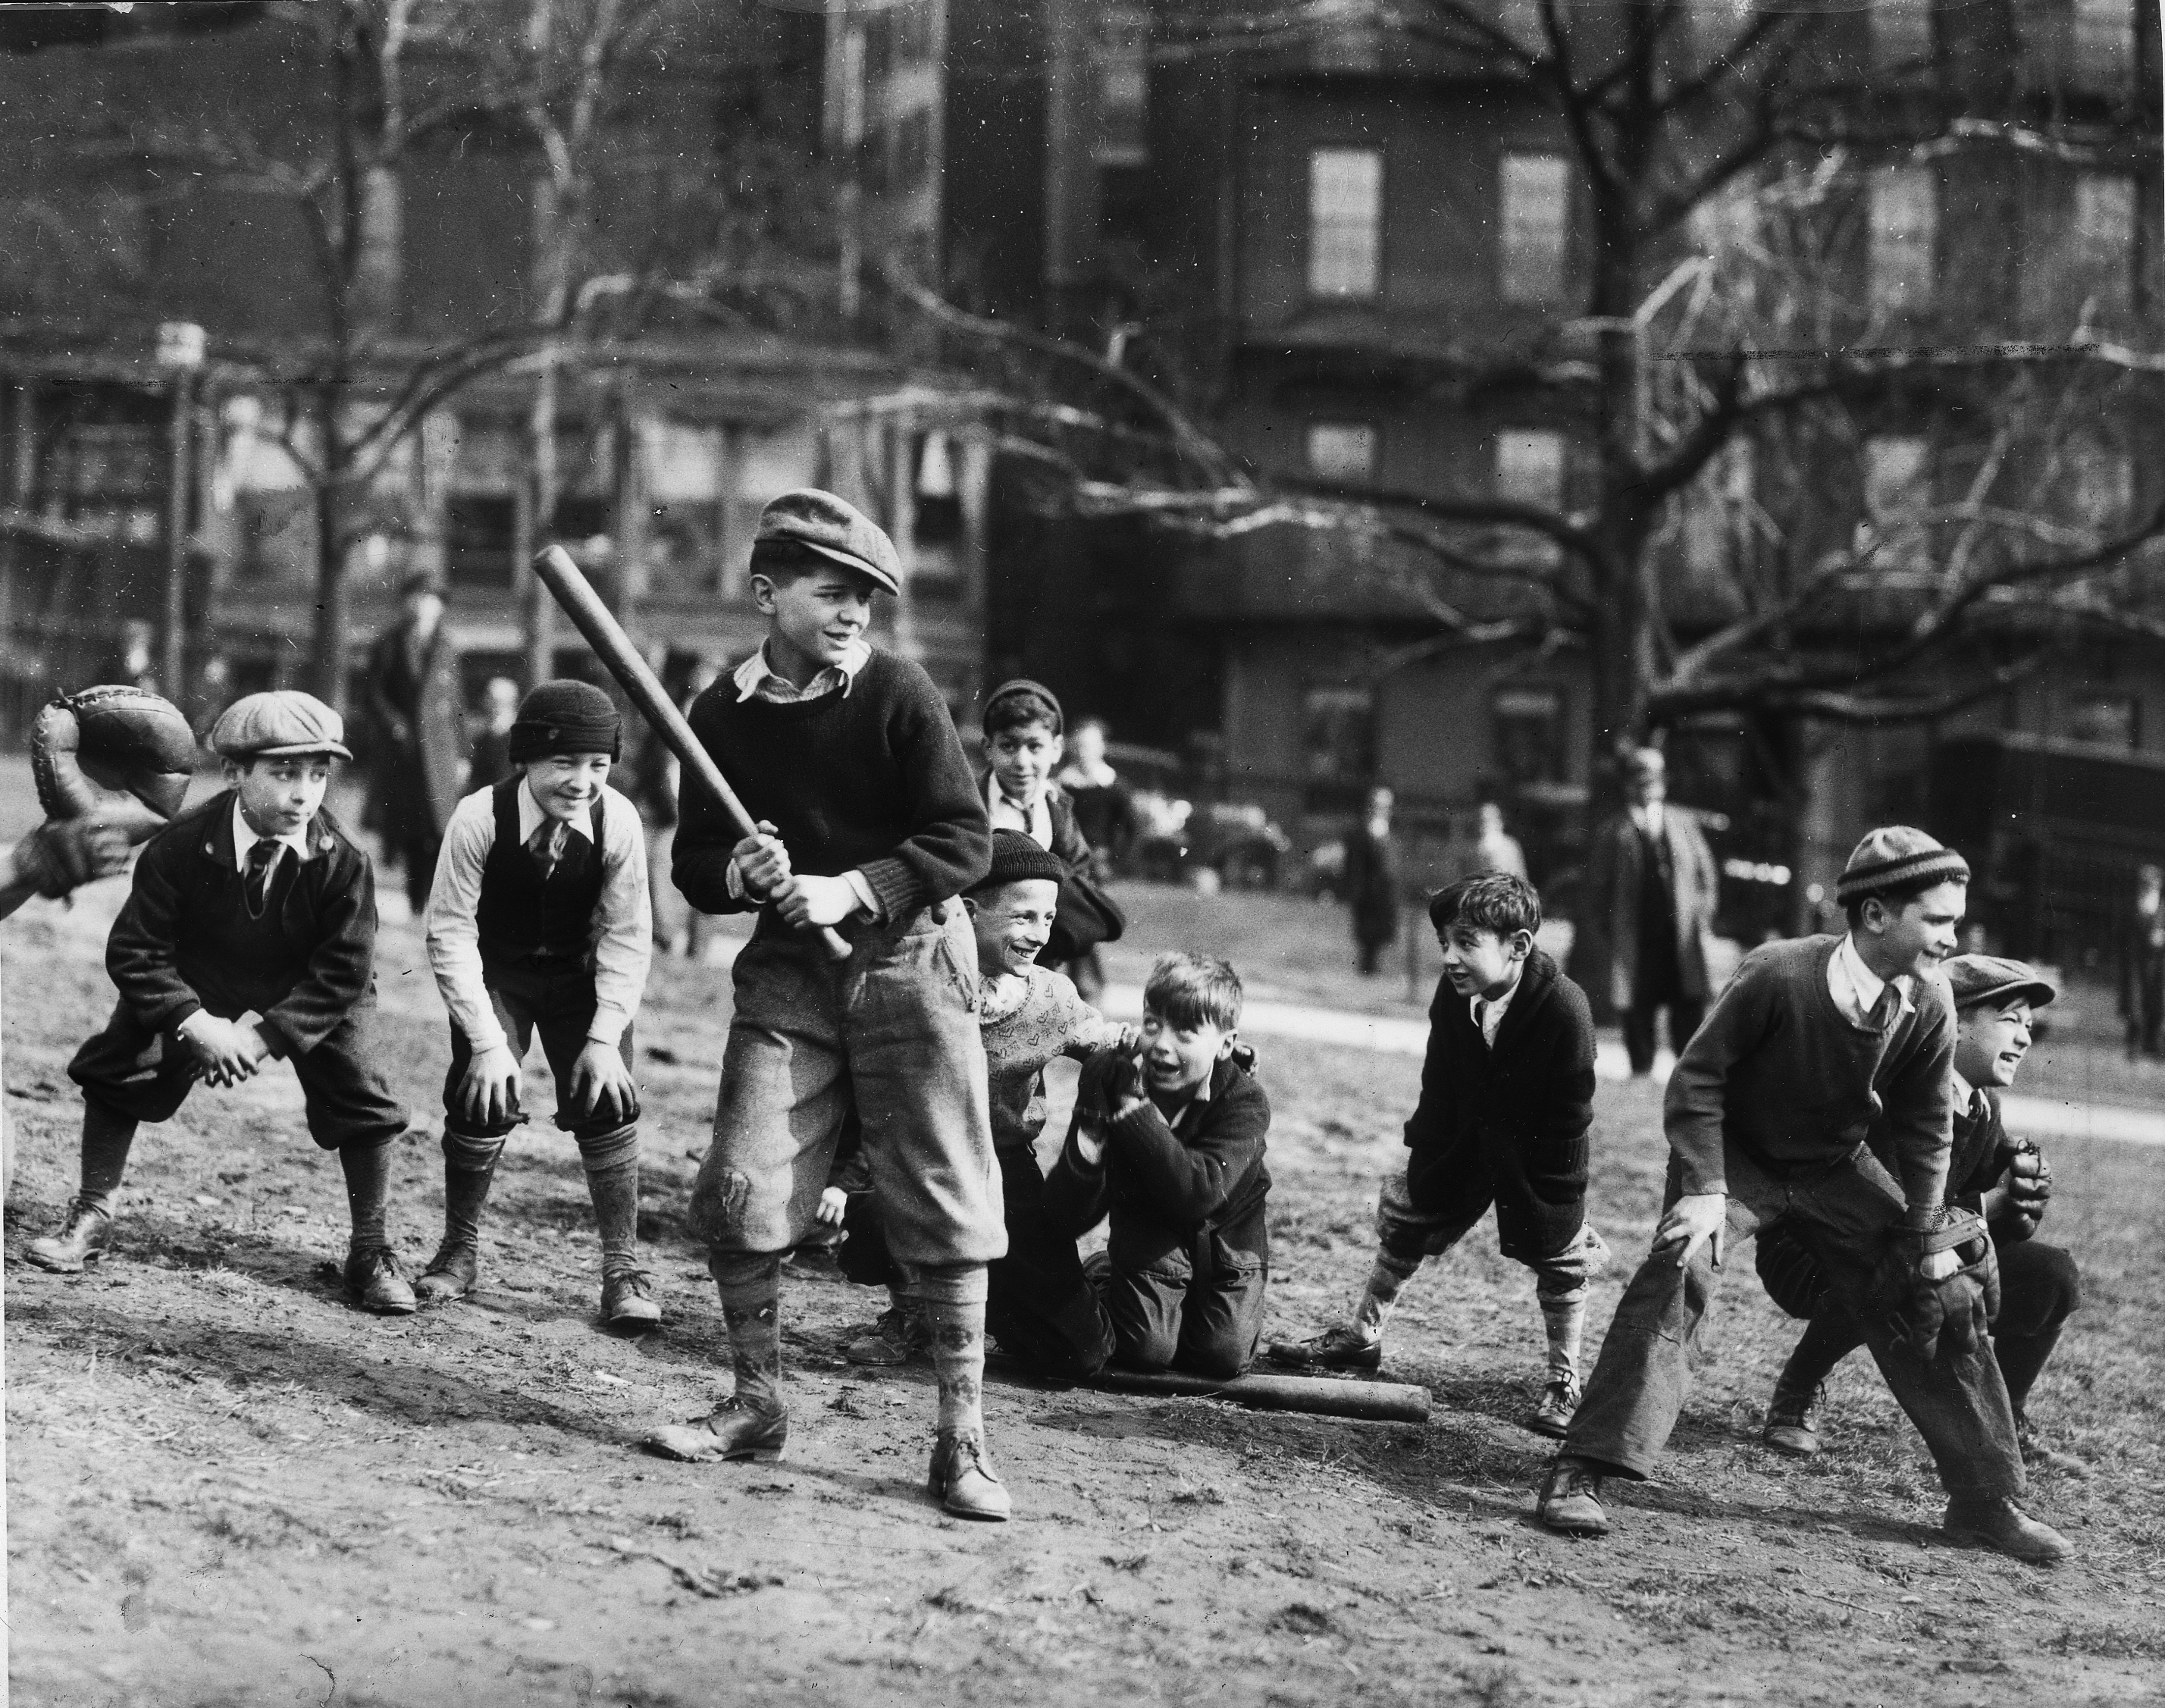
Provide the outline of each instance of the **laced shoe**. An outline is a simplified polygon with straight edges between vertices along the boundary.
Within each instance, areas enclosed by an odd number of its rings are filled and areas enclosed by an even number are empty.
[[[448,1239],[442,1243],[421,1276],[413,1285],[417,1305],[425,1308],[450,1303],[469,1295],[475,1289],[477,1282],[477,1253],[472,1246]]]
[[[1351,1326],[1339,1324],[1309,1339],[1288,1342],[1272,1342],[1267,1348],[1272,1362],[1298,1368],[1373,1371],[1381,1367],[1382,1336],[1369,1340]]]
[[[397,1256],[388,1247],[374,1247],[350,1253],[344,1268],[344,1284],[350,1299],[361,1308],[380,1314],[396,1315],[413,1314],[417,1309],[416,1292],[405,1278]]]
[[[780,1405],[762,1409],[732,1396],[720,1403],[709,1415],[684,1424],[665,1426],[646,1437],[641,1445],[658,1456],[695,1463],[746,1460],[766,1463],[784,1458],[788,1431],[788,1412]]]
[[[61,1228],[55,1233],[30,1241],[23,1252],[27,1261],[54,1273],[75,1273],[103,1257],[113,1220],[110,1211],[79,1196],[72,1199]]]
[[[2032,1563],[2052,1565],[2069,1558],[2073,1551],[2065,1538],[2050,1526],[2026,1515],[2010,1497],[1957,1498],[1950,1502],[1943,1520],[1943,1532],[1952,1540],[1983,1545]]]
[[[845,1348],[845,1358],[851,1364],[870,1367],[896,1367],[922,1360],[930,1352],[930,1336],[919,1312],[904,1306],[892,1306],[874,1321],[871,1331],[851,1341]]]
[[[1537,1516],[1545,1526],[1562,1533],[1583,1536],[1604,1536],[1610,1527],[1599,1499],[1604,1479],[1586,1461],[1562,1453],[1549,1465],[1537,1501]]]
[[[601,1313],[603,1321],[612,1328],[638,1330],[652,1327],[660,1322],[662,1312],[654,1297],[651,1277],[646,1271],[634,1268],[604,1276],[601,1296]]]
[[[942,1431],[935,1437],[928,1477],[928,1490],[951,1516],[978,1521],[1004,1521],[1011,1516],[1011,1500],[1008,1491],[993,1468],[980,1436],[966,1431]]]
[[[1525,1421],[1525,1427],[1537,1433],[1559,1440],[1565,1437],[1581,1398],[1581,1386],[1576,1375],[1568,1372],[1552,1373],[1546,1384],[1541,1400]]]
[[[1816,1415],[1824,1395],[1823,1385],[1799,1392],[1777,1389],[1769,1402],[1762,1435],[1762,1444],[1769,1449],[1789,1457],[1815,1458],[1823,1449]]]

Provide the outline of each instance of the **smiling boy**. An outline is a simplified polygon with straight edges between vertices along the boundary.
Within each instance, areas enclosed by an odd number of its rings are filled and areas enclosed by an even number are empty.
[[[544,682],[525,697],[507,735],[512,776],[461,801],[448,825],[425,915],[429,958],[451,1021],[451,1061],[445,1079],[445,1234],[415,1291],[424,1306],[463,1298],[477,1283],[479,1223],[508,1136],[520,1121],[521,1064],[537,1031],[556,1084],[556,1125],[573,1136],[580,1152],[602,1245],[601,1318],[613,1327],[639,1330],[660,1321],[649,1275],[638,1261],[639,1099],[633,1076],[633,1025],[651,962],[651,936],[644,831],[635,808],[606,782],[622,747],[620,717],[607,693],[583,682]]]
[[[1072,1241],[1104,1220],[1110,1223],[1104,1302],[1114,1333],[1115,1363],[1142,1372],[1172,1368],[1219,1380],[1241,1375],[1253,1361],[1263,1319],[1268,1273],[1267,1138],[1271,1110],[1260,1084],[1234,1059],[1243,993],[1237,973],[1223,960],[1177,952],[1160,958],[1146,984],[1140,1057],[1108,1046],[1086,1062],[1070,1134],[1046,1182],[1042,1207],[1051,1229]]]
[[[1576,1406],[1588,1280],[1605,1260],[1608,1248],[1584,1215],[1594,1075],[1594,1034],[1585,995],[1533,941],[1543,918],[1539,896],[1522,878],[1493,872],[1452,883],[1431,899],[1429,915],[1443,949],[1443,974],[1433,1004],[1419,1102],[1404,1131],[1409,1157],[1404,1173],[1386,1178],[1378,1199],[1377,1257],[1351,1321],[1307,1341],[1272,1345],[1273,1360],[1302,1367],[1373,1369],[1380,1364],[1384,1326],[1399,1293],[1425,1258],[1449,1252],[1494,1204],[1502,1253],[1532,1269],[1548,1336],[1548,1380],[1527,1427],[1561,1437]]]
[[[379,1313],[411,1313],[415,1301],[385,1232],[391,1146],[408,1124],[377,1062],[372,952],[377,922],[371,863],[322,805],[334,759],[350,759],[339,713],[309,694],[285,690],[246,696],[224,712],[211,733],[228,788],[177,817],[144,847],[129,896],[109,935],[106,964],[120,998],[104,1031],[84,1043],[68,1068],[85,1095],[80,1187],[60,1231],[29,1244],[25,1257],[44,1268],[72,1273],[103,1254],[138,1123],[170,1120],[198,1081],[223,1089],[250,1079],[271,1058],[290,1059],[304,1094],[308,1129],[318,1147],[339,1152],[353,1224],[343,1280],[354,1303]]]

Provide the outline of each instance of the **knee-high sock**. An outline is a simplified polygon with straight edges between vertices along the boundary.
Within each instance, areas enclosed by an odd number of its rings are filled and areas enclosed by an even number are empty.
[[[1865,1342],[1849,1315],[1831,1306],[1814,1315],[1778,1379],[1776,1394],[1803,1398],[1809,1395],[1825,1381],[1841,1359]]]
[[[1403,1288],[1418,1269],[1420,1259],[1417,1257],[1409,1260],[1379,1248],[1355,1312],[1353,1324],[1356,1332],[1370,1341],[1379,1339]]]
[[[638,1268],[637,1232],[640,1152],[638,1127],[635,1122],[600,1135],[577,1140],[593,1205],[603,1253],[603,1278]]]
[[[392,1145],[382,1144],[364,1147],[344,1147],[338,1152],[346,1185],[351,1221],[350,1247],[355,1252],[387,1246],[386,1223]]]
[[[737,1400],[761,1410],[773,1411],[782,1408],[779,1307],[781,1257],[777,1255],[709,1256],[709,1272],[717,1283],[731,1349]]]
[[[982,1386],[984,1357],[984,1325],[988,1285],[987,1268],[982,1263],[921,1267],[914,1272],[913,1286],[930,1331],[938,1388],[938,1429],[940,1433],[959,1432],[982,1437]]]
[[[1547,1370],[1551,1378],[1578,1379],[1588,1292],[1583,1282],[1567,1290],[1550,1293],[1537,1285],[1537,1298],[1545,1321],[1547,1342]]]
[[[123,1181],[138,1122],[93,1102],[86,1101],[81,1139],[79,1199],[86,1205],[109,1217],[113,1213],[113,1201]]]
[[[2020,1417],[2024,1414],[2027,1394],[2060,1338],[2062,1324],[2055,1322],[2035,1335],[1998,1336],[1994,1342],[1995,1354],[2014,1412]]]
[[[445,1172],[445,1247],[477,1251],[480,1216],[485,1206],[504,1145],[504,1138],[469,1135],[446,1126],[442,1141]]]

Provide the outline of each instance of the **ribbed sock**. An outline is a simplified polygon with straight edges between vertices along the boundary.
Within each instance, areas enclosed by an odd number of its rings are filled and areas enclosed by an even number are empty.
[[[605,1134],[578,1140],[601,1242],[604,1278],[638,1268],[637,1229],[640,1152],[637,1124],[629,1124]]]
[[[113,1202],[123,1182],[138,1122],[88,1100],[85,1104],[80,1148],[81,1179],[78,1196],[84,1204],[109,1216],[113,1214]]]
[[[940,1434],[962,1433],[983,1440],[982,1388],[985,1348],[984,1326],[988,1284],[987,1268],[981,1263],[919,1268],[915,1273],[914,1291],[930,1332],[938,1389],[937,1430]]]
[[[1419,1267],[1419,1258],[1409,1266],[1386,1252],[1378,1252],[1354,1315],[1353,1326],[1356,1332],[1370,1342],[1379,1340],[1402,1290]]]
[[[731,1349],[737,1400],[748,1406],[769,1412],[782,1409],[779,1305],[781,1263],[780,1255],[710,1256],[708,1268],[717,1284]]]
[[[358,1252],[388,1246],[386,1226],[392,1145],[382,1144],[364,1147],[344,1147],[338,1152],[347,1190],[351,1221],[350,1251]]]

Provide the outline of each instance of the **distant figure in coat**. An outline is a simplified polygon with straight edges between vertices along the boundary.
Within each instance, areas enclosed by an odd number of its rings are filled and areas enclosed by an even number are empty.
[[[1390,824],[1395,796],[1388,787],[1377,787],[1368,793],[1366,816],[1346,835],[1343,885],[1350,909],[1360,971],[1365,975],[1376,974],[1383,950],[1396,940],[1399,930],[1400,877],[1399,853]]]
[[[1478,830],[1474,851],[1475,865],[1472,876],[1499,872],[1525,880],[1529,875],[1521,844],[1505,830],[1501,807],[1493,802],[1483,802],[1478,809]]]
[[[1666,763],[1659,751],[1645,747],[1630,756],[1626,776],[1628,809],[1601,827],[1591,853],[1588,894],[1590,920],[1609,948],[1610,999],[1620,1013],[1632,1073],[1646,1075],[1654,1063],[1656,1013],[1667,1007],[1672,1048],[1679,1055],[1701,1022],[1711,993],[1704,951],[1720,882],[1714,860],[1694,814],[1666,803]]]
[[[2165,868],[2147,863],[2139,867],[2136,895],[2119,928],[2120,1014],[2125,1023],[2128,1060],[2161,1056],[2161,1031],[2165,1029]]]
[[[409,575],[401,588],[402,618],[373,642],[367,662],[368,703],[373,725],[377,790],[386,855],[403,864],[407,896],[417,918],[426,908],[444,830],[466,783],[470,751],[456,652],[445,629],[443,583],[425,569]]]
[[[516,719],[520,697],[518,683],[508,677],[492,677],[485,687],[480,729],[474,737],[468,778],[468,793],[492,787],[513,774],[509,754],[509,733]]]
[[[1131,788],[1106,760],[1107,726],[1102,720],[1089,717],[1075,725],[1067,744],[1067,762],[1054,779],[1069,799],[1077,826],[1093,853],[1093,878],[1101,884],[1129,852],[1137,833],[1137,816]]]

